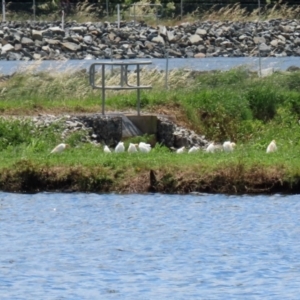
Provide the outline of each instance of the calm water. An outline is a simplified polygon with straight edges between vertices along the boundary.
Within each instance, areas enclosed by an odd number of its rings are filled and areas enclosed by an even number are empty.
[[[274,68],[274,70],[285,70],[291,66],[295,66],[300,67],[300,57],[271,57],[261,58],[261,62],[257,57],[238,57],[234,58],[226,57],[211,57],[213,58],[195,59],[194,58],[188,59],[183,59],[177,58],[173,59],[169,59],[168,66],[168,70],[183,68],[191,69],[200,71],[221,70],[228,70],[234,67],[243,66],[247,66],[249,69],[258,71],[260,68],[260,63],[262,69],[269,68]],[[15,61],[0,61],[0,73],[7,75],[11,74],[19,70],[23,70],[29,67],[30,69],[33,65],[38,70],[49,70],[82,69],[88,69],[92,63],[109,62],[109,60],[70,60],[66,61],[37,61],[33,62]],[[166,69],[166,59],[144,59],[142,60],[129,60],[132,61],[152,61],[152,65],[146,67],[154,67],[162,70]]]
[[[1,245],[0,264],[0,299],[52,299],[185,299],[299,299],[300,281],[300,207],[299,196],[284,196],[231,197],[219,195],[178,196],[174,195],[106,195],[84,194],[48,194],[24,195],[0,193],[0,241]]]

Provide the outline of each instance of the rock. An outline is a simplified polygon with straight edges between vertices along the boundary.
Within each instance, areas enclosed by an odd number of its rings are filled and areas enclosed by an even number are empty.
[[[254,37],[253,40],[255,44],[259,44],[266,43],[266,41],[264,37]]]
[[[207,56],[203,53],[198,53],[194,55],[194,58],[204,58]]]
[[[264,43],[263,43],[259,45],[259,49],[261,54],[261,56],[267,56],[269,55],[271,51],[271,47],[267,45]]]
[[[300,70],[300,67],[295,66],[291,66],[287,68],[287,71],[290,72],[295,72]]]
[[[23,37],[21,40],[21,44],[26,46],[30,46],[34,44],[33,40],[29,38]]]
[[[167,31],[167,36],[166,36],[168,41],[171,42],[175,41],[175,39],[174,32],[172,31]]]
[[[31,34],[31,38],[34,40],[38,40],[42,41],[43,37],[43,31],[37,30],[35,30],[33,29]]]
[[[159,36],[153,37],[151,41],[154,43],[165,45],[165,42],[162,36],[158,35]]]
[[[6,22],[0,26],[1,59],[16,59],[20,56],[7,56],[12,51],[23,53],[20,59],[34,59],[40,55],[44,59],[85,59],[89,57],[96,59],[111,59],[109,52],[113,45],[113,59],[142,58],[165,57],[163,48],[168,49],[170,57],[202,57],[221,56],[226,57],[259,55],[258,46],[262,55],[281,57],[289,55],[300,56],[300,22],[296,20],[287,20],[275,19],[268,21],[263,21],[259,23],[250,21],[246,22],[210,21],[196,22],[192,23],[188,22],[173,27],[160,25],[156,28],[149,26],[144,22],[137,24],[123,21],[121,28],[117,28],[117,22],[88,22],[84,23],[66,22],[64,30],[59,26],[60,22],[53,22],[37,21],[33,23],[23,22]],[[123,44],[131,46],[126,48]]]
[[[18,51],[22,50],[22,44],[16,43],[14,46],[14,50],[17,52],[20,52]]]
[[[270,43],[271,46],[276,47],[277,47],[278,43],[278,41],[276,38],[274,41],[273,39]]]
[[[93,42],[93,38],[89,35],[85,36],[84,36],[83,40],[86,44],[91,45]]]
[[[41,58],[41,54],[37,53],[34,53],[33,56],[34,60],[40,60]]]
[[[14,50],[14,46],[11,45],[11,44],[8,44],[4,45],[1,49],[1,54],[4,54],[9,52],[13,50]]]
[[[197,28],[196,32],[194,33],[200,36],[201,37],[203,37],[207,35],[207,31],[205,29]]]
[[[65,31],[61,28],[57,26],[56,27],[52,27],[48,28],[48,31],[50,31],[56,34],[63,35],[65,34]]]
[[[64,43],[61,43],[62,46],[68,50],[76,52],[74,51],[77,51],[81,49],[81,46],[74,43],[68,42]]]
[[[199,36],[201,35],[195,34],[193,35],[192,35],[188,38],[190,43],[193,45],[197,45],[203,42],[203,39]]]
[[[82,34],[86,32],[87,30],[87,28],[83,26],[74,26],[76,27],[72,27],[68,30],[75,32],[76,33]]]
[[[158,33],[160,35],[166,37],[167,35],[167,31],[166,26],[159,25],[158,28],[159,28]]]
[[[9,52],[7,58],[7,60],[12,61],[17,60],[21,60],[22,56],[21,54],[12,52]]]
[[[49,39],[45,39],[45,42],[49,44],[50,45],[57,45],[61,42],[59,40]]]

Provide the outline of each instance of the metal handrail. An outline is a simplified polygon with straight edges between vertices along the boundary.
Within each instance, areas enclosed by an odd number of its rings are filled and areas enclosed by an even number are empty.
[[[90,66],[89,71],[89,78],[90,84],[93,89],[102,89],[102,114],[105,115],[105,90],[130,90],[137,89],[137,112],[140,116],[140,89],[150,89],[153,87],[149,85],[140,85],[140,65],[149,65],[153,63],[150,61],[128,62],[119,62],[115,61],[113,62],[108,62],[94,63]],[[120,85],[108,86],[105,83],[105,66],[121,66],[120,77]],[[128,83],[128,65],[136,66],[137,77],[137,81],[136,85]],[[95,81],[96,69],[97,66],[101,66],[101,86],[97,85]]]

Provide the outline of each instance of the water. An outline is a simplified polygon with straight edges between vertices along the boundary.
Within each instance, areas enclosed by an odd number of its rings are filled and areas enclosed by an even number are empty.
[[[195,59],[194,58],[188,59],[183,59],[177,58],[173,59],[169,59],[168,66],[168,70],[177,69],[189,69],[201,71],[222,70],[228,70],[240,66],[247,66],[250,70],[259,71],[259,59],[256,57],[238,57],[234,58],[218,57],[211,57],[213,58]],[[33,67],[38,70],[50,70],[61,71],[67,69],[75,70],[86,69],[88,70],[92,63],[109,62],[111,60],[69,60],[67,61],[32,61],[28,62],[20,61],[0,61],[0,72],[5,75],[9,75],[17,71],[18,71]],[[300,61],[299,57],[268,57],[264,58],[261,58],[261,69],[270,68],[274,68],[274,70],[285,70],[291,66],[295,66],[300,67]],[[154,67],[162,70],[166,69],[166,59],[144,59],[142,60],[126,60],[131,62],[138,61],[152,61],[152,65],[149,67]]]
[[[0,220],[1,224],[0,239],[1,246],[0,263],[0,300],[12,299],[16,300],[27,299],[144,299],[225,299],[298,299],[300,286],[300,204],[298,196],[251,196],[196,195],[179,196],[173,195],[107,195],[85,194],[48,194],[24,195],[0,193]]]

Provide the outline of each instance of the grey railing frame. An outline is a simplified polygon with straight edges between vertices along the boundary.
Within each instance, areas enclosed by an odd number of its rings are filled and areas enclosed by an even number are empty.
[[[93,89],[102,89],[102,114],[105,115],[105,90],[130,90],[137,89],[137,112],[140,116],[140,89],[152,89],[152,86],[147,85],[140,85],[140,66],[153,64],[151,61],[127,62],[119,62],[113,61],[115,62],[108,62],[94,63],[90,66],[89,71],[89,76],[90,84]],[[105,85],[105,66],[120,66],[120,85],[110,86]],[[128,66],[136,66],[137,81],[136,85],[130,84],[128,81]],[[101,86],[97,85],[95,82],[96,68],[97,66],[101,66]]]

